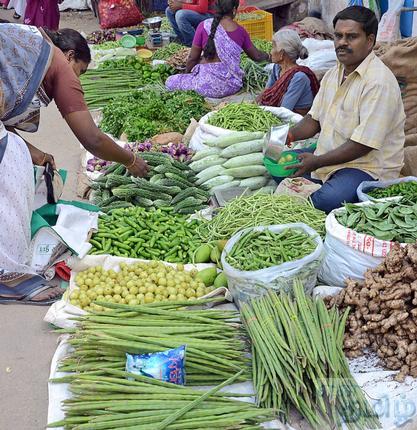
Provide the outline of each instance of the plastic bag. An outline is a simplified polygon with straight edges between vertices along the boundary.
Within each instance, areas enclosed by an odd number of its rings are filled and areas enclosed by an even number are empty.
[[[312,182],[305,178],[301,177],[299,178],[286,178],[280,182],[274,194],[279,195],[285,195],[301,197],[307,198],[316,191],[321,188],[321,185]]]
[[[389,7],[382,17],[378,27],[377,40],[379,42],[386,42],[391,43],[401,38],[400,31],[400,11],[403,6],[404,0],[389,0]]]
[[[359,201],[363,202],[371,200],[367,194],[367,192],[375,188],[386,188],[394,184],[405,182],[417,182],[417,177],[411,176],[407,176],[409,177],[405,177],[392,180],[382,181],[365,181],[360,184],[357,190],[357,194]]]
[[[326,218],[326,236],[324,244],[325,257],[318,276],[320,281],[327,285],[340,287],[344,287],[346,278],[362,280],[367,269],[375,267],[381,263],[393,246],[394,242],[379,240],[372,236],[356,232],[349,228],[342,226],[337,220],[335,215],[346,209],[339,208],[332,211]],[[365,205],[372,204],[372,202],[365,202],[358,205]]]
[[[234,131],[225,129],[208,124],[209,117],[215,113],[214,111],[208,113],[200,119],[198,126],[190,141],[190,148],[195,151],[199,151],[208,147],[203,143],[205,140],[212,139],[216,137],[225,136],[234,132]],[[261,108],[271,112],[285,122],[298,123],[303,117],[300,115],[295,113],[288,109],[281,107],[277,107],[261,106]]]
[[[310,293],[316,284],[317,276],[323,255],[323,244],[319,235],[316,231],[305,224],[299,223],[278,225],[251,227],[240,231],[233,236],[227,243],[222,253],[221,260],[224,272],[227,278],[229,289],[236,303],[244,302],[258,296],[262,295],[270,289],[278,290],[291,291],[294,279],[297,278],[302,282],[306,291]],[[267,229],[273,232],[279,232],[288,228],[292,228],[301,230],[313,237],[317,244],[315,251],[309,255],[301,259],[281,264],[281,265],[249,272],[245,271],[240,271],[232,267],[226,260],[226,256],[232,249],[235,243],[246,233],[252,231],[261,231]]]
[[[131,373],[149,377],[154,379],[179,385],[185,385],[185,352],[186,346],[184,345],[177,348],[160,352],[140,354],[132,354],[126,353],[126,371]]]
[[[99,5],[99,17],[100,27],[104,29],[126,27],[133,26],[139,23],[143,20],[143,16],[135,1],[133,0],[100,0]]]

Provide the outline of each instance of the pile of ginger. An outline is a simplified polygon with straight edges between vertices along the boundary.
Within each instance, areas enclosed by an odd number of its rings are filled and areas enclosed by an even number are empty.
[[[337,295],[326,299],[328,307],[335,305],[343,310],[350,306],[350,311],[345,330],[344,347],[347,357],[354,358],[364,354],[365,350],[371,350],[375,351],[385,367],[392,370],[399,370],[395,377],[398,382],[403,382],[407,374],[417,378],[417,244],[410,244],[401,248],[397,243],[381,264],[375,268],[367,271],[363,282],[351,280],[346,281],[347,287]]]

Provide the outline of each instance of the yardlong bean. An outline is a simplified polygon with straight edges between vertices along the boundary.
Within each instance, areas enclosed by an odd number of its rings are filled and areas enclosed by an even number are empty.
[[[322,236],[324,236],[324,232],[326,213],[316,209],[309,200],[296,197],[281,195],[271,195],[258,193],[251,196],[244,195],[236,198],[227,203],[225,207],[219,209],[211,221],[202,222],[197,228],[197,232],[203,241],[230,239],[237,231],[250,227],[266,225],[282,224],[302,222],[308,225],[318,232]]]

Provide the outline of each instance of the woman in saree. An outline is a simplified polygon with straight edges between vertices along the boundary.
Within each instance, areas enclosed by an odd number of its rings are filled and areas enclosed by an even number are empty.
[[[27,3],[24,15],[24,23],[32,26],[46,28],[55,32],[59,27],[60,13],[58,4],[64,0],[28,0]]]
[[[58,298],[62,289],[49,287],[44,278],[36,274],[30,266],[30,225],[34,196],[34,181],[33,164],[42,165],[48,162],[54,165],[53,157],[41,151],[19,137],[16,130],[34,132],[38,129],[40,109],[54,99],[60,112],[77,138],[87,151],[102,159],[123,163],[134,176],[146,176],[148,169],[147,164],[131,152],[121,148],[97,128],[89,112],[84,100],[79,77],[86,69],[91,59],[90,52],[86,41],[77,31],[67,29],[58,33],[48,32],[49,36],[33,27],[15,24],[0,24],[0,61],[2,77],[0,84],[0,254],[0,303],[16,302],[20,303],[49,304]]]
[[[235,94],[242,88],[244,72],[239,68],[242,50],[253,60],[258,62],[269,60],[269,55],[257,49],[252,43],[249,35],[245,29],[234,21],[239,4],[239,0],[218,0],[216,4],[216,13],[213,19],[208,19],[199,24],[196,31],[186,67],[186,74],[179,74],[169,77],[166,82],[166,88],[171,91],[176,90],[194,90],[205,97],[221,98]]]
[[[276,32],[273,37],[272,60],[275,64],[270,75],[265,91],[259,96],[257,100],[259,104],[266,106],[284,107],[302,115],[306,115],[312,105],[313,100],[319,89],[319,83],[313,71],[307,67],[298,65],[296,61],[299,59],[304,59],[308,57],[308,51],[302,44],[300,37],[296,31],[287,29]]]

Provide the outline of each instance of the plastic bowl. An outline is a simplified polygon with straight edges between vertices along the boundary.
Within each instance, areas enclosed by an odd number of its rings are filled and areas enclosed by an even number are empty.
[[[139,35],[140,36],[136,36],[136,42],[137,46],[144,46],[146,44],[146,40],[145,36]]]
[[[120,40],[120,44],[125,48],[132,48],[136,47],[136,37],[129,34],[125,34]]]
[[[284,157],[291,157],[293,159],[279,163],[275,161],[268,157],[264,157],[264,165],[268,171],[272,176],[281,177],[286,177],[290,176],[295,173],[298,169],[292,169],[286,170],[285,167],[300,163],[299,162],[298,157],[298,153],[294,151],[285,151],[281,153],[280,161]]]
[[[141,58],[144,59],[149,59],[151,58],[153,54],[152,51],[151,51],[147,49],[140,49],[137,51],[137,55]]]

